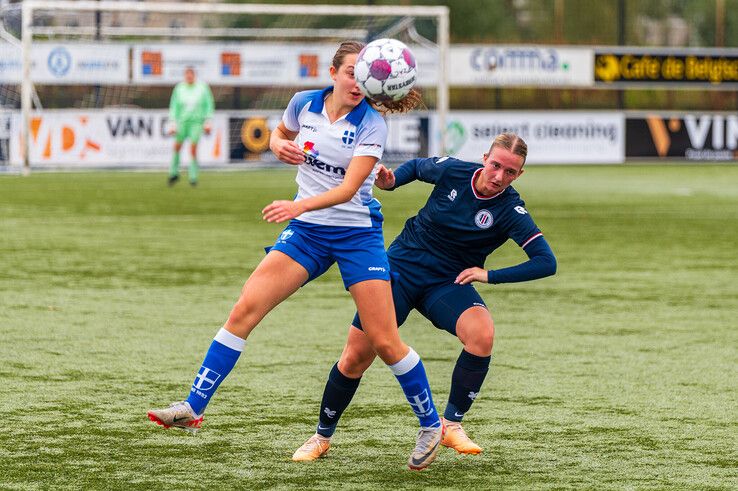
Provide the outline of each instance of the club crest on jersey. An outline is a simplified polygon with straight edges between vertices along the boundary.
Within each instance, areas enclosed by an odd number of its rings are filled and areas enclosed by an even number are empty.
[[[456,189],[452,189],[449,195],[447,196],[450,201],[454,201],[455,200],[457,196],[457,192]]]
[[[493,224],[493,217],[490,211],[484,209],[479,211],[478,211],[475,217],[475,222],[476,226],[482,229],[486,229],[490,228]]]
[[[341,139],[344,144],[347,145],[352,145],[354,141],[355,136],[355,132],[353,131],[345,130]]]

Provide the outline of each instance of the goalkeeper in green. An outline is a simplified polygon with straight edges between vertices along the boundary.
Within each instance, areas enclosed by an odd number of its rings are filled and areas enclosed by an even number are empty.
[[[179,178],[180,150],[185,140],[189,138],[191,146],[191,160],[188,174],[190,185],[197,186],[199,171],[197,159],[197,146],[202,133],[209,134],[211,129],[210,119],[214,110],[214,101],[212,93],[209,87],[206,83],[195,80],[195,72],[193,67],[186,67],[184,74],[184,81],[177,84],[171,96],[169,110],[170,128],[169,135],[175,135],[174,151],[171,163],[168,181],[169,186],[175,185]]]

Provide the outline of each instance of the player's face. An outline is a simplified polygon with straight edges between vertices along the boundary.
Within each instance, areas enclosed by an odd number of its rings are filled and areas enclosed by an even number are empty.
[[[337,69],[331,65],[330,72],[331,77],[334,81],[334,91],[333,93],[340,105],[354,107],[360,103],[364,96],[358,86],[354,77],[354,68],[358,54],[349,54],[344,57],[343,64]]]
[[[500,193],[524,172],[523,169],[524,160],[522,156],[517,155],[506,149],[501,147],[494,147],[490,153],[484,155],[484,167],[477,181],[476,186],[477,190],[486,196],[490,196]]]
[[[195,74],[193,70],[185,70],[184,75],[184,79],[186,83],[190,84],[194,83],[195,79]]]

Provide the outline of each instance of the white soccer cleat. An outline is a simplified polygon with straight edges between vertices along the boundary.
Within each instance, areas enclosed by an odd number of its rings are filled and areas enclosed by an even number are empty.
[[[429,466],[435,459],[441,447],[440,443],[445,433],[445,428],[442,421],[440,426],[436,428],[426,427],[421,427],[418,433],[416,442],[416,446],[411,455],[408,461],[408,467],[413,470],[421,470]]]
[[[157,424],[162,426],[167,429],[171,427],[180,428],[194,434],[200,429],[203,421],[203,415],[196,416],[190,405],[185,401],[172,403],[168,408],[148,411],[147,415],[149,419]]]
[[[297,462],[312,461],[325,456],[327,454],[330,447],[330,439],[316,433],[312,436],[299,448],[295,452],[292,457],[292,460]]]

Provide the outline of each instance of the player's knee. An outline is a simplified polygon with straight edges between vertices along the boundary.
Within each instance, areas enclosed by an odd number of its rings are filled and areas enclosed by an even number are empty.
[[[243,297],[241,297],[238,302],[234,305],[229,316],[228,323],[229,325],[242,326],[251,324],[252,318],[255,317],[255,310],[248,300]]]
[[[494,328],[492,324],[487,325],[480,329],[476,336],[477,342],[477,347],[479,350],[489,354],[491,354],[493,346],[494,336]]]
[[[479,356],[489,356],[491,353],[493,348],[494,334],[494,325],[490,322],[476,325],[465,337],[464,344],[466,351]]]
[[[355,350],[347,347],[342,354],[339,363],[339,370],[345,375],[350,378],[360,378],[373,362],[375,355],[373,352],[366,352],[359,350]]]
[[[385,339],[374,339],[372,342],[372,347],[378,356],[386,363],[393,363],[398,357],[401,358],[400,350],[400,346]]]

